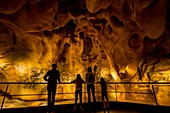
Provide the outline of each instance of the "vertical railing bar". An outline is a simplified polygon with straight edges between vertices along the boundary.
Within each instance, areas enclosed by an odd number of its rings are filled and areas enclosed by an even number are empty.
[[[88,86],[85,86],[84,88],[85,96],[85,100],[87,104],[87,97],[86,99],[87,93],[86,87]]]
[[[8,88],[9,84],[7,84],[5,92],[1,106],[1,110],[3,107],[3,106],[5,99]]]
[[[154,96],[155,100],[157,107],[158,105],[157,98],[155,93],[153,84],[152,85],[153,94]]]
[[[86,102],[86,89],[84,84],[84,90],[85,94],[84,92],[85,96],[84,99],[85,97],[85,104]]]
[[[116,89],[117,84],[115,84],[115,89],[116,99],[116,103],[117,101],[117,87]]]

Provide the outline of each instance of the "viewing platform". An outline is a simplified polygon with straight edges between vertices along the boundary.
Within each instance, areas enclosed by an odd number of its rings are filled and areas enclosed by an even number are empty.
[[[92,107],[88,104],[87,100],[86,84],[84,84],[83,89],[83,110],[79,110],[79,109],[75,111],[73,110],[74,106],[74,97],[75,91],[74,89],[70,89],[70,91],[65,92],[64,89],[61,91],[62,90],[57,90],[55,103],[55,112],[58,113],[76,113],[74,112],[81,113],[169,113],[170,110],[170,100],[166,100],[167,99],[163,96],[162,95],[161,99],[165,98],[165,101],[169,103],[164,104],[160,98],[161,97],[158,98],[155,91],[157,87],[170,87],[170,83],[164,82],[159,83],[151,82],[115,82],[111,83],[106,83],[110,85],[115,86],[114,89],[108,90],[109,100],[109,108],[103,108],[103,104],[101,100],[101,93],[100,91],[96,91],[96,96],[97,102],[92,104]],[[22,94],[14,94],[15,91],[11,91],[11,89],[15,90],[15,86],[16,87],[23,85],[26,85],[31,87],[35,85],[42,85],[46,86],[48,84],[46,83],[27,83],[7,82],[0,82],[0,85],[4,87],[4,88],[5,89],[0,91],[1,106],[0,113],[14,113],[12,112],[19,113],[47,113],[47,94],[43,93],[36,93],[28,92],[28,91]],[[137,91],[133,90],[119,90],[120,85],[138,85],[138,87],[142,87],[142,92],[141,90]],[[74,88],[74,84],[68,83],[62,83],[58,84],[57,89],[61,84],[62,86],[63,87],[70,87]],[[131,94],[130,96],[134,95],[134,98],[129,98],[128,95]],[[99,88],[99,84],[95,84],[96,88]],[[123,97],[122,99],[121,95],[122,93]],[[139,98],[146,98],[144,99],[145,100]],[[78,102],[79,104],[79,99]]]

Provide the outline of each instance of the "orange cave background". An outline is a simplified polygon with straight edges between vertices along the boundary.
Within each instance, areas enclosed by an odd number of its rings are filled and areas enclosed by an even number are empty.
[[[74,103],[74,84],[69,84],[75,78],[78,73],[85,79],[85,75],[89,66],[93,68],[97,65],[97,69],[95,72],[97,81],[103,76],[108,84],[109,100],[150,104],[155,104],[155,97],[152,95],[155,94],[158,104],[161,105],[170,106],[170,78],[170,16],[170,1],[168,0],[0,0],[0,102],[4,102],[3,107],[7,108],[37,106],[46,105],[47,94],[46,87],[46,83],[43,79],[43,77],[48,70],[51,69],[51,64],[56,63],[61,74],[61,80],[63,84],[58,84],[57,89],[56,104],[61,104]],[[96,84],[96,95],[97,101],[101,101],[99,84]],[[83,102],[87,102],[87,94],[83,92],[83,98]],[[140,84],[144,82],[149,83],[161,83],[159,84]],[[83,91],[86,92],[86,85],[83,85]],[[138,92],[136,93],[126,93],[128,92]],[[5,101],[4,99],[4,95],[6,95]],[[123,84],[128,82],[130,84]]]

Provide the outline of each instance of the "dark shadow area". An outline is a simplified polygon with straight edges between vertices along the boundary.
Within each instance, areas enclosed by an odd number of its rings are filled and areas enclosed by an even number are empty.
[[[94,104],[89,108],[88,104],[86,103],[83,104],[83,110],[81,110],[73,111],[74,105],[74,104],[56,105],[55,108],[56,113],[169,113],[170,109],[170,106],[156,106],[152,105],[138,104],[134,103],[120,102],[110,102],[110,108],[106,108],[108,109],[102,107],[103,104],[100,102],[96,102],[98,103]],[[38,107],[34,107],[20,108],[16,108],[4,109],[0,110],[0,113],[33,113],[46,113],[47,109],[47,107],[45,106],[42,106]]]
[[[12,99],[12,96],[8,93],[7,93],[2,90],[0,90],[0,95],[5,95],[8,99]]]

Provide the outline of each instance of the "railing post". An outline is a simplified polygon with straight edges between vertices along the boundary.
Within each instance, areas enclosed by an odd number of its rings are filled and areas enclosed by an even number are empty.
[[[5,99],[8,88],[9,84],[7,84],[6,88],[2,102],[1,107],[2,110],[3,106]]]
[[[117,87],[116,89],[117,84],[115,82],[115,89],[116,99],[116,103],[117,101]]]
[[[86,104],[86,84],[84,84],[84,92],[85,98],[84,96],[85,99],[84,100]]]
[[[154,96],[155,100],[157,107],[158,105],[158,104],[156,96],[154,89],[153,83],[152,85],[153,94]]]

